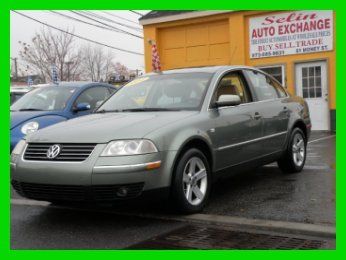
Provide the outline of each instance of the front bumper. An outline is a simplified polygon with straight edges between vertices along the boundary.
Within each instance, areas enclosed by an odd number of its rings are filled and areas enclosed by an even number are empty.
[[[172,168],[176,152],[174,151],[168,151],[142,155],[111,157],[98,157],[105,145],[101,144],[96,146],[91,155],[85,160],[81,162],[31,161],[23,159],[23,156],[11,156],[11,177],[13,187],[23,196],[35,199],[42,200],[107,200],[138,197],[144,191],[155,190],[170,187]],[[160,162],[160,166],[152,169],[147,166]],[[121,196],[119,189],[126,190],[126,196]]]

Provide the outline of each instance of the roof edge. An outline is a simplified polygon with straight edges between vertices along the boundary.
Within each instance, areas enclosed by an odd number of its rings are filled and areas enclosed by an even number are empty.
[[[234,12],[234,10],[230,10],[224,11],[225,10],[220,11],[214,10],[216,11],[197,11],[186,13],[179,14],[166,16],[162,17],[152,18],[147,19],[139,20],[140,25],[147,25],[160,23],[174,21],[188,19],[201,17],[208,16],[225,13]]]

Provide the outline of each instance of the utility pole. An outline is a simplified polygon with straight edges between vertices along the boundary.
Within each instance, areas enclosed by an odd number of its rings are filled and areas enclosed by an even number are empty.
[[[70,65],[74,64],[73,63],[72,61],[69,61],[64,63],[67,65],[67,81],[70,81]]]
[[[14,78],[17,79],[18,77],[18,71],[17,62],[17,58],[11,58],[14,62],[14,67],[15,71]]]

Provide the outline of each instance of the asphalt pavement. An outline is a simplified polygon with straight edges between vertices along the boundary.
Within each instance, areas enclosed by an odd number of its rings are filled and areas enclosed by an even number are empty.
[[[336,172],[335,151],[335,136],[328,133],[314,132],[311,137],[308,147],[308,157],[303,172],[289,175],[282,174],[275,164],[262,167],[247,173],[220,181],[214,185],[209,204],[201,214],[198,225],[206,226],[211,224],[203,221],[214,216],[219,216],[225,219],[232,218],[266,222],[270,226],[272,221],[276,223],[296,223],[316,225],[330,227],[335,226],[335,176]],[[48,203],[26,200],[11,190],[11,249],[111,249],[131,247],[157,237],[163,240],[162,235],[176,230],[189,228],[188,223],[193,217],[189,220],[172,212],[166,203],[136,203],[115,207],[86,207],[78,205],[66,207],[53,206]],[[254,225],[254,230],[248,230],[251,234],[258,231]],[[237,230],[247,230],[238,225]],[[333,247],[329,240],[327,248]],[[218,228],[223,226],[219,223]]]

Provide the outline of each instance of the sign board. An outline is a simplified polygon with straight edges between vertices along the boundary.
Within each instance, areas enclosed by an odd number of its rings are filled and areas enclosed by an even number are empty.
[[[280,13],[269,14],[264,16],[249,18],[249,24],[250,58],[257,58],[278,56],[309,53],[333,50],[333,11],[327,11],[295,11]]]

